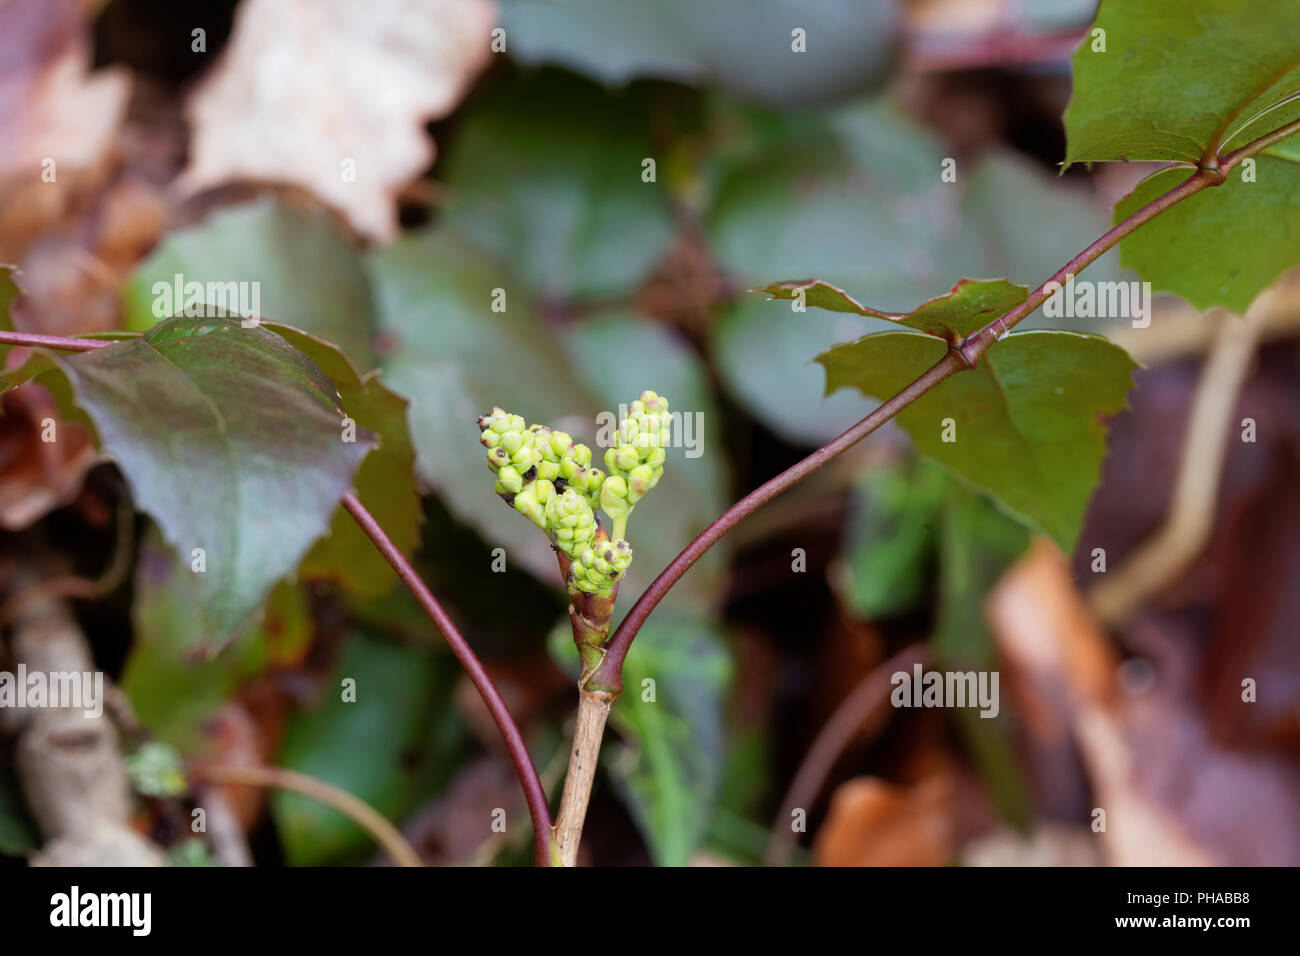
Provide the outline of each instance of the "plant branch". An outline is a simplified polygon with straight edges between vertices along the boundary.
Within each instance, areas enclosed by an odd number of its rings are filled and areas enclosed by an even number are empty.
[[[1047,279],[1021,304],[974,333],[913,382],[832,441],[741,499],[705,529],[667,566],[638,599],[611,638],[604,659],[591,680],[605,687],[621,687],[621,669],[632,641],[659,602],[701,556],[740,521],[768,501],[846,451],[929,390],[957,372],[973,368],[986,350],[997,340],[1034,311],[1053,293],[1048,286],[1082,270],[1133,232],[1177,204],[1207,188],[1223,184],[1232,169],[1246,159],[1300,131],[1299,118],[1220,158],[1216,167],[1198,169],[1190,177],[1112,227]]]
[[[87,351],[114,344],[113,340],[99,340],[39,334],[33,334],[0,330],[0,345],[6,345],[26,347],[44,347],[67,351]]]
[[[505,742],[524,791],[532,820],[536,864],[540,866],[549,865],[551,822],[546,794],[518,727],[496,688],[468,643],[406,558],[355,494],[350,492],[342,497],[342,503],[390,564],[443,635],[483,699]]]
[[[399,866],[418,867],[424,866],[415,850],[396,827],[365,801],[329,783],[299,772],[277,767],[201,764],[192,768],[191,775],[212,784],[280,787],[303,794],[338,811],[366,830]]]

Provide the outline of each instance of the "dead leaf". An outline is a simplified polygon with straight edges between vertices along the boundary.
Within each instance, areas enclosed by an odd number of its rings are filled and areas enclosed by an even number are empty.
[[[78,0],[11,0],[0,4],[0,141],[5,145],[0,151],[0,261],[16,262],[29,241],[52,223],[63,221],[71,207],[108,173],[116,136],[124,118],[131,89],[130,74],[118,67],[92,72],[89,28]]]
[[[358,233],[378,240],[391,240],[399,230],[394,197],[433,162],[434,148],[423,124],[449,114],[488,60],[496,10],[491,0],[373,0],[360,4],[346,0],[247,0],[238,8],[233,33],[219,63],[194,93],[186,108],[192,131],[190,163],[177,181],[180,189],[190,194],[236,179],[300,185],[343,214]]]
[[[947,773],[938,773],[911,787],[903,787],[870,777],[855,778],[840,786],[833,795],[829,815],[817,834],[814,846],[814,858],[819,866],[945,866],[953,859],[953,780]]]
[[[100,458],[88,432],[75,422],[59,421],[56,403],[48,391],[35,383],[27,383],[3,396],[3,412],[0,416],[0,529],[16,531],[26,528],[52,510],[70,503],[80,493],[85,472]],[[46,420],[54,420],[56,441],[42,441]]]
[[[1060,702],[1070,723],[1088,769],[1097,808],[1105,811],[1105,831],[1097,834],[1107,860],[1114,865],[1210,865],[1215,860],[1184,821],[1144,788],[1142,778],[1150,772],[1149,762],[1136,757],[1130,711],[1120,697],[1115,676],[1120,658],[1090,616],[1073,581],[1067,560],[1054,545],[1040,537],[1025,557],[1006,574],[989,599],[989,617],[1003,655],[1033,680],[1043,698]]]

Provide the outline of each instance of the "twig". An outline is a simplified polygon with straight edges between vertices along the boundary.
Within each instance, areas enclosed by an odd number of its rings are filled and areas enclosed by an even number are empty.
[[[1087,598],[1092,612],[1103,624],[1112,625],[1127,618],[1133,610],[1185,568],[1203,549],[1211,533],[1227,444],[1232,430],[1230,419],[1254,355],[1260,331],[1273,308],[1274,293],[1270,290],[1258,298],[1242,320],[1230,315],[1221,315],[1215,345],[1202,370],[1188,421],[1172,500],[1163,526],[1117,569],[1100,579]]]
[[[113,340],[99,340],[39,334],[34,334],[0,330],[0,344],[27,347],[43,347],[66,351],[87,351],[114,344]]]
[[[1232,169],[1246,159],[1300,131],[1299,118],[1222,157],[1216,168],[1199,168],[1190,177],[1122,220],[1065,264],[1022,303],[949,350],[940,361],[850,429],[737,502],[690,543],[643,592],[611,638],[605,657],[590,684],[621,689],[621,669],[632,641],[659,602],[695,562],[733,526],[776,495],[818,469],[866,437],[908,405],[953,374],[975,367],[983,353],[997,340],[1034,311],[1053,293],[1049,285],[1062,283],[1068,275],[1078,273],[1133,232],[1177,204],[1205,189],[1223,184]]]
[[[790,824],[793,811],[798,808],[810,809],[840,755],[854,735],[868,723],[874,728],[876,724],[874,718],[890,695],[891,675],[900,670],[909,672],[916,663],[924,665],[928,658],[928,650],[922,645],[914,645],[899,652],[879,665],[843,700],[820,730],[798,769],[780,805],[764,862],[770,866],[780,866],[787,862],[795,844],[794,832]]]
[[[350,492],[342,497],[343,504],[409,589],[446,640],[483,699],[504,740],[524,791],[531,817],[534,834],[535,859],[538,866],[549,865],[551,820],[546,795],[521,733],[498,691],[468,643],[406,558],[354,493]]]
[[[278,767],[201,764],[192,768],[191,775],[213,784],[278,787],[305,795],[340,812],[367,831],[388,853],[398,865],[409,867],[424,866],[418,855],[398,829],[366,802],[333,785],[299,772]]]
[[[560,864],[566,867],[575,866],[583,827],[595,776],[604,729],[615,697],[605,692],[589,690],[579,687],[579,702],[572,749],[565,779],[560,808],[552,833],[555,850]]]

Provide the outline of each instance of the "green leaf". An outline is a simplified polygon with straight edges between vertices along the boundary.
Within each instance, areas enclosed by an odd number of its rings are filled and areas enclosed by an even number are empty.
[[[686,83],[711,82],[740,95],[783,106],[831,100],[862,91],[888,76],[900,18],[895,3],[859,3],[854,0],[800,0],[796,7],[785,0],[646,0],[636,3],[608,3],[601,0],[507,0],[501,11],[514,56],[524,63],[557,63],[588,74],[610,85],[621,85],[637,77],[654,77]],[[793,50],[792,27],[805,29],[808,53]]]
[[[1285,271],[1300,263],[1300,164],[1269,152],[1256,157],[1255,182],[1242,181],[1243,168],[1233,169],[1225,183],[1183,200],[1137,230],[1121,244],[1122,261],[1151,283],[1154,291],[1171,291],[1203,311],[1220,305],[1242,315],[1257,295]],[[1185,168],[1170,168],[1151,175],[1115,206],[1115,222],[1120,221],[1193,175]]]
[[[1300,116],[1300,100],[1274,110],[1252,123],[1251,118],[1300,88],[1300,59],[1294,38],[1300,33],[1300,5],[1291,0],[1257,0],[1245,6],[1237,0],[1144,0],[1136,2],[1103,1],[1093,27],[1105,31],[1105,52],[1095,52],[1093,37],[1085,38],[1073,60],[1074,93],[1064,116],[1068,142],[1066,163],[1123,160],[1175,161],[1199,165],[1205,151],[1219,143],[1218,155]]]
[[[388,819],[398,822],[427,788],[431,770],[443,775],[451,758],[451,739],[440,727],[451,715],[436,708],[436,702],[450,692],[452,673],[437,666],[427,654],[353,634],[345,644],[334,674],[323,686],[323,699],[318,707],[296,714],[288,724],[278,764],[328,782],[367,802]],[[349,819],[319,803],[293,793],[278,792],[272,797],[271,807],[288,863],[297,867],[348,862],[374,850],[372,839]],[[343,679],[355,680],[355,701],[343,700]]]
[[[706,834],[719,793],[723,752],[721,700],[731,678],[731,662],[724,643],[711,628],[699,620],[669,613],[649,620],[628,653],[623,672],[625,691],[616,702],[611,715],[612,725],[625,740],[614,757],[605,761],[659,865],[684,866]]]
[[[342,494],[351,487],[353,473],[374,442],[365,434],[354,443],[343,442],[338,391],[319,368],[279,336],[261,327],[242,328],[239,319],[177,319],[162,322],[143,337],[72,356],[51,355],[58,372],[70,382],[77,403],[93,422],[103,450],[117,461],[132,486],[137,504],[154,517],[168,541],[195,571],[198,616],[209,647],[227,642],[247,626],[275,583],[296,567],[311,544],[323,534]],[[195,549],[202,549],[205,571],[197,572]]]
[[[261,317],[291,325],[338,344],[360,370],[368,371],[378,364],[372,342],[373,314],[371,297],[358,250],[325,210],[303,208],[264,198],[245,205],[219,210],[197,226],[168,234],[150,257],[137,270],[124,292],[124,322],[127,328],[145,332],[162,319],[181,314],[186,302],[185,283],[202,283],[205,296],[210,282],[232,302],[237,294],[236,287],[221,290],[221,283],[248,283],[246,297],[257,294]],[[183,284],[179,296],[175,290],[178,274]]]
[[[992,345],[976,368],[948,378],[900,412],[896,420],[911,436],[917,448],[997,498],[1012,513],[1037,525],[1069,552],[1073,547],[1105,453],[1105,428],[1100,419],[1123,409],[1135,363],[1123,350],[1098,337],[1063,331],[1033,331],[1009,335]],[[882,399],[895,394],[943,357],[949,347],[938,338],[913,332],[887,332],[833,348],[817,358],[826,370],[828,392],[850,386]],[[944,423],[949,418],[955,427],[955,441],[943,441]]]
[[[629,522],[628,535],[634,549],[634,561],[621,587],[621,594],[638,595],[675,556],[726,507],[726,482],[718,428],[719,418],[704,367],[694,352],[665,327],[639,317],[611,314],[587,320],[571,328],[565,340],[580,380],[589,386],[606,410],[614,412],[648,388],[668,397],[672,411],[682,413],[659,485],[638,505]],[[725,541],[705,555],[665,599],[669,604],[701,611],[711,607],[717,596],[726,555]],[[684,447],[688,439],[694,447]]]
[[[839,592],[853,614],[872,619],[913,608],[926,596],[930,575],[932,544],[949,483],[943,470],[925,461],[868,471],[855,489],[853,516],[847,530],[844,564],[836,579]]]
[[[409,556],[419,542],[422,515],[415,475],[415,455],[407,425],[408,402],[381,383],[377,371],[361,375],[338,347],[298,330],[270,322],[265,325],[314,362],[337,387],[346,411],[360,429],[376,435],[380,444],[362,460],[354,483],[359,498],[405,556]],[[332,579],[361,596],[383,596],[397,580],[396,573],[341,504],[335,511],[328,534],[314,545],[299,568],[300,577]]]
[[[985,605],[987,598],[1007,568],[1024,553],[1030,541],[1026,528],[997,510],[990,501],[950,481],[942,510],[939,528],[939,602],[937,623],[930,644],[938,668],[953,671],[997,671],[998,659],[994,637],[986,624]],[[988,719],[977,708],[956,708],[954,718],[994,803],[1009,821],[1024,830],[1032,818],[1032,806],[1010,735],[1007,704],[1009,695],[1000,692],[999,716]]]
[[[501,84],[461,124],[444,164],[450,194],[444,218],[450,227],[510,265],[532,292],[559,298],[627,295],[642,281],[672,242],[675,227],[661,183],[643,181],[643,161],[657,155],[650,141],[650,102],[635,91],[616,96],[577,78],[549,72],[530,81]]]
[[[797,301],[802,293],[806,304],[838,312],[851,312],[897,323],[957,344],[970,334],[1024,302],[1028,295],[1028,289],[1003,280],[984,280],[962,279],[949,292],[930,300],[908,314],[890,314],[864,306],[841,290],[821,280],[785,281],[771,284],[762,290],[776,299]]]
[[[443,497],[452,513],[492,542],[508,546],[509,562],[553,581],[559,574],[549,542],[495,495],[476,426],[476,418],[496,405],[573,433],[578,440],[593,425],[598,403],[563,372],[568,362],[553,333],[537,321],[524,291],[502,266],[471,251],[443,229],[412,235],[373,255],[370,265],[386,350],[383,381],[412,402],[409,421],[420,477]],[[499,288],[506,293],[506,311],[492,311],[493,290]]]

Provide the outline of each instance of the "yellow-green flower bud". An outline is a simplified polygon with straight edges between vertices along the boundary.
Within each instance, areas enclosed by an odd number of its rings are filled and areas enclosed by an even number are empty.
[[[544,508],[540,501],[536,492],[536,483],[532,483],[514,496],[512,503],[514,508],[539,527],[546,529],[546,521]]]
[[[498,470],[494,488],[500,494],[518,494],[522,490],[524,482],[522,476],[514,466],[506,465]]]

